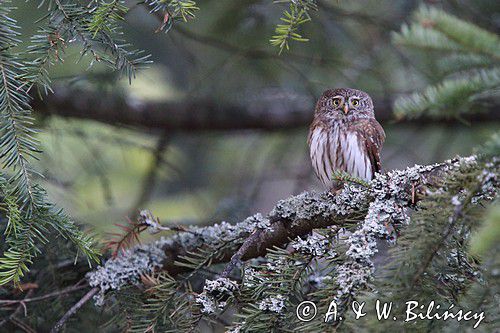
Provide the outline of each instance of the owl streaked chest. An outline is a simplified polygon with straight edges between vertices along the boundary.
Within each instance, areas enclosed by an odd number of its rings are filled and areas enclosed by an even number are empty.
[[[366,153],[362,147],[355,132],[346,131],[346,125],[335,123],[327,127],[319,125],[317,126],[312,126],[309,135],[310,156],[315,173],[324,185],[331,188],[335,183],[332,179],[334,170],[339,170],[344,171],[354,176],[368,180],[372,178],[371,165]]]

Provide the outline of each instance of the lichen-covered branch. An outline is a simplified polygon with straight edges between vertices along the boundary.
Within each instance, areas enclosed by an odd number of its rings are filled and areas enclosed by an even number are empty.
[[[171,276],[190,270],[189,266],[176,263],[183,256],[203,246],[222,249],[218,255],[211,259],[211,264],[229,261],[234,253],[254,231],[259,230],[258,239],[247,248],[241,259],[246,260],[265,255],[268,248],[284,246],[292,239],[309,234],[312,230],[332,226],[340,226],[348,228],[359,226],[349,239],[349,249],[347,253],[356,263],[360,263],[359,257],[369,258],[377,250],[372,246],[375,239],[375,234],[391,235],[391,228],[384,229],[384,223],[391,219],[393,224],[403,224],[409,221],[401,207],[410,207],[424,195],[426,186],[436,184],[444,175],[462,168],[475,168],[478,164],[476,156],[451,159],[442,163],[424,166],[416,165],[403,170],[396,170],[378,176],[366,187],[346,184],[339,194],[308,192],[280,201],[268,215],[256,214],[235,225],[223,222],[206,227],[190,227],[187,232],[179,232],[169,237],[164,237],[153,243],[134,247],[115,259],[111,259],[88,276],[89,284],[101,288],[100,299],[108,290],[116,290],[126,285],[140,283],[140,275],[152,273],[157,270],[166,270]],[[345,265],[350,265],[348,260]]]

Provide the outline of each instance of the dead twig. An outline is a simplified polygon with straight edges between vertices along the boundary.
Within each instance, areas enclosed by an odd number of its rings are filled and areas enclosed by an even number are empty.
[[[6,318],[1,321],[0,324],[0,328],[4,325],[9,321],[13,322],[13,320],[20,312],[24,310],[24,315],[27,316],[27,309],[25,304],[25,300],[30,298],[34,291],[33,289],[29,289],[28,293],[26,295],[25,299],[21,300],[19,300],[19,304],[18,306],[13,313]]]
[[[59,332],[68,319],[74,314],[88,301],[95,295],[98,293],[99,289],[100,288],[94,287],[81,298],[76,304],[71,307],[55,325],[50,332],[53,333]]]
[[[73,286],[54,292],[50,293],[40,296],[30,298],[26,298],[17,300],[0,300],[0,305],[9,305],[21,303],[26,303],[40,301],[51,298],[74,292],[88,287],[88,285],[86,284],[80,285],[76,284],[78,285]]]

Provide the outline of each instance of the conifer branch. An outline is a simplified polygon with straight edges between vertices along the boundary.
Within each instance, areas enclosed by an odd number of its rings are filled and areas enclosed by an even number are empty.
[[[241,259],[246,255],[248,250],[252,247],[256,245],[256,243],[259,239],[260,234],[263,232],[263,229],[258,229],[251,234],[244,242],[231,258],[229,262],[221,273],[220,278],[227,278],[238,264],[241,263]]]
[[[427,87],[424,91],[399,98],[394,104],[395,114],[398,119],[407,118],[416,119],[422,116],[428,116],[435,119],[450,118],[459,118],[468,113],[479,113],[488,102],[495,99],[496,92],[500,87],[500,38],[495,34],[433,7],[422,6],[416,13],[414,22],[409,25],[403,25],[401,32],[394,34],[393,39],[396,44],[421,50],[429,50],[445,56],[437,61],[438,68],[444,78],[440,83]]]
[[[133,268],[134,274],[141,272],[147,274],[160,268],[174,275],[185,272],[187,267],[177,265],[177,258],[197,249],[201,238],[205,245],[221,244],[230,240],[235,245],[240,244],[256,230],[264,229],[255,236],[255,241],[250,242],[241,255],[241,260],[248,260],[265,254],[267,249],[285,244],[291,239],[308,234],[311,230],[336,225],[348,228],[354,226],[366,213],[375,193],[384,193],[386,186],[397,193],[409,206],[413,206],[412,189],[416,186],[418,192],[421,188],[433,184],[445,175],[466,165],[470,167],[476,164],[474,156],[469,158],[460,158],[429,166],[417,166],[400,171],[394,171],[384,175],[379,175],[367,188],[351,185],[344,185],[344,189],[337,197],[330,194],[305,193],[280,202],[267,217],[257,214],[234,226],[225,223],[203,228],[193,227],[189,228],[190,232],[185,232],[152,244],[137,247],[107,263],[88,276],[92,286],[100,286],[104,292],[129,281],[134,281],[139,276],[128,274],[131,262],[140,262],[142,266]],[[229,262],[235,251],[234,245],[210,261],[211,265],[222,262]],[[144,259],[131,259],[137,254]],[[123,270],[123,274],[116,275],[115,273]],[[114,273],[109,276],[108,269]]]
[[[22,303],[39,302],[50,298],[57,297],[83,289],[89,287],[85,284],[76,284],[76,285],[68,287],[64,289],[49,293],[40,296],[30,297],[26,297],[23,299],[16,300],[12,300],[0,299],[0,306],[4,305],[8,305]]]
[[[39,23],[45,23],[31,39],[32,43],[25,52],[35,58],[28,61],[21,61],[21,55],[12,52],[18,45],[18,28],[15,21],[9,17],[11,11],[9,0],[2,0],[0,11],[0,129],[1,133],[0,156],[7,174],[0,175],[2,179],[0,191],[5,200],[5,208],[8,218],[8,224],[5,233],[7,247],[0,259],[0,285],[10,282],[19,283],[23,275],[27,273],[33,260],[40,252],[39,246],[47,242],[47,233],[51,228],[66,239],[70,240],[90,262],[97,260],[98,254],[91,236],[85,234],[60,210],[47,201],[45,193],[41,187],[34,182],[33,175],[37,173],[30,166],[29,159],[34,158],[39,151],[31,116],[31,97],[28,93],[33,86],[43,89],[45,93],[52,92],[51,82],[48,72],[50,66],[64,60],[64,51],[69,43],[80,42],[82,47],[81,58],[88,54],[92,57],[90,63],[103,62],[115,70],[126,74],[130,80],[134,76],[137,69],[149,62],[149,56],[143,56],[141,51],[130,51],[127,44],[115,37],[120,34],[119,24],[127,10],[122,0],[102,1],[91,2],[88,6],[61,0],[49,0],[41,3],[41,7],[46,6],[48,13]],[[180,15],[186,17],[191,14],[189,5],[182,1]]]
[[[153,8],[149,11],[153,13],[161,20],[161,26],[156,30],[167,32],[173,27],[174,23],[179,21],[186,22],[190,19],[195,18],[195,12],[199,10],[195,1],[189,0],[169,0],[165,1],[157,0],[146,0],[145,3],[149,8]]]
[[[289,50],[289,45],[290,41],[306,42],[309,40],[303,37],[298,31],[299,27],[305,23],[311,20],[309,12],[312,10],[317,10],[317,5],[315,0],[274,0],[275,3],[289,3],[289,9],[283,12],[283,17],[279,19],[284,23],[276,25],[275,33],[270,41],[271,45],[279,47],[279,55],[285,50]]]
[[[198,322],[200,313],[208,318],[218,317],[232,304],[243,304],[242,320],[232,324],[232,329],[256,328],[264,322],[276,329],[300,327],[305,330],[322,331],[341,324],[324,322],[298,323],[294,317],[292,309],[302,297],[303,290],[310,288],[307,281],[315,269],[309,266],[311,258],[323,263],[326,271],[319,273],[323,281],[332,280],[309,296],[317,299],[324,312],[328,306],[327,300],[333,295],[342,312],[349,302],[357,298],[359,291],[371,291],[374,269],[371,258],[377,251],[377,240],[382,237],[393,243],[399,232],[408,230],[408,238],[422,237],[424,233],[410,230],[422,227],[432,231],[432,236],[427,236],[424,242],[407,242],[404,235],[399,241],[403,247],[414,245],[424,247],[409,251],[416,252],[413,270],[404,270],[407,276],[414,277],[414,272],[426,271],[432,262],[442,259],[441,249],[436,260],[433,249],[439,244],[446,253],[455,242],[455,231],[463,221],[473,221],[463,218],[480,209],[479,203],[492,200],[498,194],[498,158],[486,155],[458,158],[434,165],[413,167],[376,176],[366,187],[346,183],[338,195],[306,193],[281,201],[267,216],[256,214],[235,225],[223,223],[207,227],[190,227],[188,232],[181,232],[151,244],[138,246],[115,258],[88,275],[90,285],[102,289],[96,297],[100,305],[107,291],[119,296],[118,290],[132,284],[141,283],[141,276],[160,271],[169,275],[169,287],[165,284],[161,295],[150,300],[158,306],[144,309],[137,317],[154,319],[140,321],[139,327],[175,327],[161,318],[170,311],[181,317],[187,328]],[[179,283],[193,277],[204,268],[216,269],[216,264],[229,262],[215,280],[206,280],[204,290],[195,297],[196,305],[186,299],[174,309],[159,306],[180,287]],[[418,215],[426,212],[426,205],[433,205],[435,200],[439,200],[441,206],[451,203],[454,223],[450,225],[446,208],[439,220],[431,224],[420,221]],[[240,261],[246,261],[241,284],[228,278],[229,274]],[[344,242],[335,237],[340,227],[352,232]],[[472,203],[466,206],[457,203],[459,199],[452,197],[455,193],[467,193],[466,201]],[[250,259],[265,256],[261,264],[253,265]],[[472,267],[465,261],[464,271],[456,274],[467,274]],[[410,220],[409,211],[415,207],[419,208]],[[464,184],[469,184],[476,189],[468,192]]]

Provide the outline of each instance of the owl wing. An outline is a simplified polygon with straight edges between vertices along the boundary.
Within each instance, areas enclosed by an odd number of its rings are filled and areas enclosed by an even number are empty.
[[[381,125],[373,118],[369,119],[363,119],[353,123],[349,126],[348,131],[356,135],[359,146],[366,154],[371,165],[371,174],[374,178],[375,172],[380,173],[381,171],[380,154],[385,138],[385,133]]]

